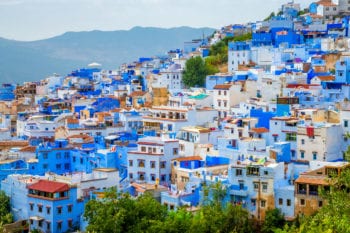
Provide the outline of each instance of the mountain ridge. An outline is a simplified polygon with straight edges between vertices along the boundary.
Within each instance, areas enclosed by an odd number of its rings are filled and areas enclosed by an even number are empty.
[[[62,75],[66,75],[72,70],[83,67],[93,61],[100,63],[107,69],[114,69],[123,63],[133,61],[139,57],[144,57],[153,56],[159,54],[165,54],[168,50],[178,48],[183,48],[184,42],[212,34],[215,29],[209,28],[193,28],[185,26],[173,28],[141,27],[134,27],[129,30],[103,31],[97,30],[77,32],[67,32],[58,36],[36,41],[23,41],[11,40],[0,37],[0,71],[0,82],[20,83],[24,81],[34,81],[39,80],[53,73],[58,73]]]

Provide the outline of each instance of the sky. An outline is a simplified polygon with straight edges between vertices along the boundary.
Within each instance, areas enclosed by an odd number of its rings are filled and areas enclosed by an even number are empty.
[[[69,31],[83,31],[100,30],[104,31],[123,30],[128,30],[136,26],[147,26],[167,28],[183,26],[220,28],[223,26],[238,23],[252,22],[263,19],[273,11],[277,12],[281,5],[288,2],[288,0],[0,0],[0,37],[17,40],[28,41],[43,39],[53,37]],[[314,0],[295,0],[296,3],[301,3],[302,8],[307,6]]]

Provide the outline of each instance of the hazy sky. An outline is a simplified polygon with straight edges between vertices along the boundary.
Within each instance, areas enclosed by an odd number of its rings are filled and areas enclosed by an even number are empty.
[[[267,16],[272,11],[277,11],[281,4],[288,2],[288,0],[0,0],[0,37],[19,40],[34,40],[52,37],[68,31],[81,31],[102,30],[107,31],[123,29],[129,29],[135,26],[151,26],[167,28],[180,26],[207,27],[219,28],[222,26],[237,23],[260,20]],[[310,4],[313,0],[297,0],[294,2],[302,2],[302,8]]]

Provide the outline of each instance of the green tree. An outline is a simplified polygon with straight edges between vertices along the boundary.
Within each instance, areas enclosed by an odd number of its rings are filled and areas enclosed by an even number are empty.
[[[13,222],[13,217],[11,213],[10,214],[11,209],[10,202],[10,198],[7,196],[6,195],[4,191],[0,191],[0,222],[4,224],[8,224]]]
[[[186,62],[185,68],[183,74],[183,80],[184,84],[188,87],[192,87],[199,86],[201,87],[204,86],[206,77],[209,73],[209,71],[206,65],[204,60],[200,57],[198,56],[188,59]]]
[[[87,232],[102,232],[100,233],[115,232],[147,232],[149,227],[154,224],[158,224],[166,218],[166,208],[159,203],[154,198],[147,194],[141,196],[135,199],[126,194],[120,195],[116,195],[114,191],[108,192],[103,200],[91,200],[86,204],[84,216],[89,223],[87,228]]]
[[[267,210],[266,213],[265,220],[262,225],[262,227],[261,229],[263,233],[273,233],[276,228],[281,228],[285,225],[285,221],[284,216],[281,212],[280,209],[274,208],[276,209]]]

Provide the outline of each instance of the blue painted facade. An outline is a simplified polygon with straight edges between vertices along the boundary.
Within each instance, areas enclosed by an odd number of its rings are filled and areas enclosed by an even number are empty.
[[[52,191],[52,192],[41,191],[41,189],[33,188],[36,184],[35,184],[28,187],[28,202],[27,207],[29,211],[29,219],[30,229],[38,229],[44,232],[55,232],[59,233],[63,232],[72,231],[74,227],[79,227],[80,217],[84,211],[84,202],[77,199],[77,188],[71,187],[60,189],[59,192]],[[45,181],[45,185],[51,185],[51,183],[58,183],[60,182]],[[42,180],[38,182],[43,182]]]
[[[12,84],[10,84],[4,83],[0,85],[0,101],[10,101],[15,99],[14,91],[16,87]]]
[[[272,40],[272,33],[263,31],[259,31],[261,32],[254,32],[252,35],[252,45],[255,46],[267,46],[272,45],[273,41]]]
[[[206,89],[209,90],[213,90],[215,85],[224,84],[228,82],[231,82],[236,81],[236,77],[233,75],[227,74],[229,75],[208,75],[206,78]]]
[[[259,119],[258,120],[258,122],[256,126],[258,128],[263,127],[269,129],[270,129],[270,120],[271,118],[276,116],[276,114],[272,112],[265,112],[261,109],[251,109],[250,112],[250,117]]]

